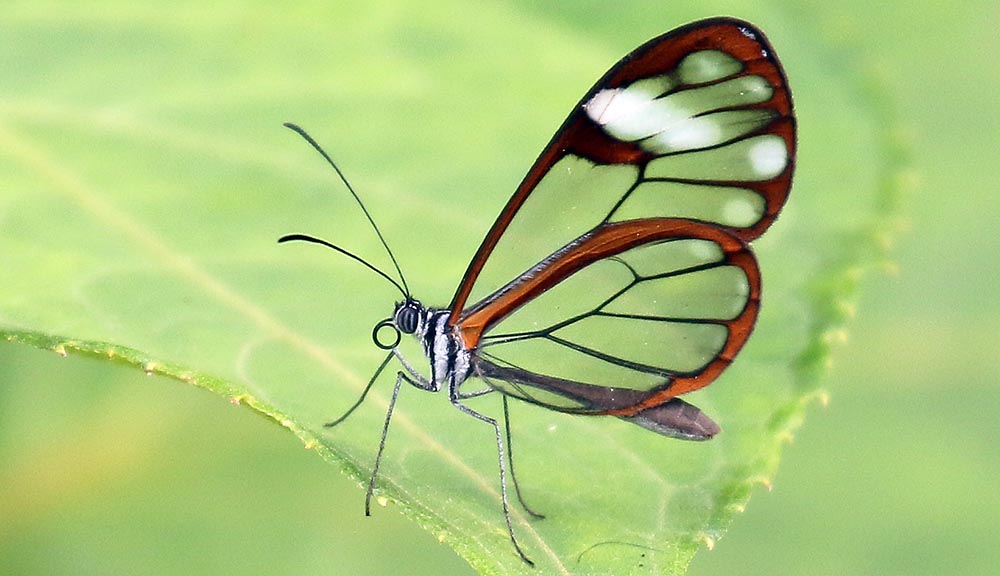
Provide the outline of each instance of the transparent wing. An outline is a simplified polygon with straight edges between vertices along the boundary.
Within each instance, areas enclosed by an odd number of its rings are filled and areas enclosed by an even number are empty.
[[[608,225],[595,234],[587,235],[556,257],[542,262],[488,304],[470,312],[469,320],[460,326],[464,337],[478,338],[477,373],[507,394],[563,411],[624,414],[654,405],[708,384],[730,363],[751,333],[759,306],[760,276],[755,259],[744,242],[723,229],[693,221],[673,219],[647,219]]]
[[[583,236],[612,224],[647,218],[684,218],[714,224],[746,242],[761,234],[775,218],[787,196],[795,161],[795,128],[791,97],[779,61],[762,33],[748,23],[731,19],[710,19],[685,26],[646,43],[618,63],[584,96],[525,177],[477,251],[451,303],[451,323],[459,324],[512,281]]]

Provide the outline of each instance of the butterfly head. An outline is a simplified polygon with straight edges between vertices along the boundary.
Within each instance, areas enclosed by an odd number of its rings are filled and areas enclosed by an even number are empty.
[[[403,301],[397,303],[392,317],[383,320],[374,327],[372,334],[373,341],[379,348],[390,350],[396,347],[401,339],[401,334],[414,334],[420,327],[425,310],[421,303],[414,299],[408,297]],[[384,339],[384,329],[388,329],[391,335],[388,339]]]
[[[417,331],[424,308],[419,301],[408,297],[406,300],[398,303],[396,305],[393,317],[393,325],[401,332],[407,334],[412,334]]]

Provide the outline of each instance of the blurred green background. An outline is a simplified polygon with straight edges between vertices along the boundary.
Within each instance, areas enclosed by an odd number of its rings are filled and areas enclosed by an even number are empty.
[[[560,3],[455,3],[456,11],[419,10],[404,2],[337,4],[320,11],[304,3],[288,7],[288,17],[311,22],[303,32],[355,35],[357,53],[321,56],[332,69],[340,59],[363,57],[380,64],[352,81],[378,83],[419,94],[426,90],[406,59],[367,39],[400,27],[416,13],[443,27],[507,26],[542,44],[546,34],[590,39],[611,57],[591,70],[593,79],[620,54],[649,37],[696,18],[724,13],[749,19],[765,29],[786,63],[793,87],[801,80],[789,63],[802,58],[783,50],[793,39],[814,38],[813,58],[841,77],[855,76],[857,99],[877,108],[912,167],[902,175],[908,225],[883,272],[865,277],[849,341],[836,355],[826,386],[830,404],[814,408],[785,454],[772,491],[760,490],[723,540],[694,559],[690,574],[993,574],[1000,563],[1000,499],[994,485],[1000,475],[998,367],[989,361],[1000,347],[997,236],[1000,66],[993,61],[1000,48],[1000,3],[983,1],[958,4],[774,2],[618,3],[579,1]],[[196,573],[472,574],[465,563],[432,536],[388,511],[362,518],[363,493],[278,425],[196,388],[94,360],[66,357],[18,345],[2,345],[0,357],[0,574]],[[218,27],[219,41],[237,43],[250,71],[266,24],[252,3],[171,9],[150,3],[6,3],[0,28],[0,122],[25,110],[54,117],[60,109],[38,95],[40,87],[53,89],[52,99],[101,113],[102,101],[87,101],[94,78],[108,77],[119,52],[140,59],[145,42],[155,42],[160,60],[150,63],[147,76],[118,80],[168,85],[180,61],[208,70],[228,64],[188,52],[180,37],[146,36],[143,31],[165,21],[174,29]],[[337,121],[341,150],[352,133],[384,133],[383,155],[350,155],[351,173],[378,173],[371,165],[387,161],[413,163],[413,176],[445,185],[463,177],[462,166],[449,175],[420,174],[420,160],[435,151],[394,159],[393,125],[378,123],[379,101],[352,95],[349,84],[341,89],[356,118]],[[501,139],[524,129],[543,141],[565,111],[540,126],[512,126],[494,135],[455,122],[430,99],[413,99],[411,114],[428,114],[454,147],[471,138],[496,139],[499,165],[514,153]],[[33,85],[60,53],[71,49],[109,55],[107,71],[54,67],[49,85]],[[277,122],[296,111],[282,110],[282,89],[301,91],[299,86],[261,85],[261,98],[272,98]],[[444,49],[417,36],[399,39],[410,59]],[[316,214],[306,223],[298,206],[282,217],[300,230],[330,215]],[[796,101],[803,114],[836,114],[821,101]],[[205,127],[240,123],[236,112],[232,117],[204,116]],[[479,22],[479,12],[506,14],[509,22]],[[58,237],[59,207],[53,205],[53,244]],[[39,41],[61,31],[66,44]],[[567,67],[593,66],[565,55]],[[500,94],[496,100],[468,106],[506,106]],[[533,64],[538,69],[563,65],[560,60]],[[144,102],[132,102],[130,112],[141,116]],[[6,277],[0,260],[0,283],[25,281]],[[452,94],[461,92],[463,79],[453,79]],[[0,215],[6,202],[0,184]]]

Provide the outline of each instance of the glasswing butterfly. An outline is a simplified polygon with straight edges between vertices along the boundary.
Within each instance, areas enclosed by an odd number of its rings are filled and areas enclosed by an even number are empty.
[[[393,263],[398,280],[342,247],[301,233],[284,236],[278,242],[298,240],[325,245],[361,263],[394,285],[403,296],[391,315],[372,330],[376,346],[389,351],[355,404],[327,427],[340,423],[356,409],[393,356],[400,363],[366,497],[367,515],[394,405],[403,381],[430,393],[446,389],[452,406],[494,428],[498,450],[502,507],[509,535],[520,558],[531,564],[517,541],[509,516],[506,479],[510,442],[508,396],[564,413],[615,416],[671,438],[706,441],[720,431],[717,423],[678,396],[710,384],[731,363],[753,330],[760,304],[761,274],[749,244],[773,223],[789,194],[796,154],[796,124],[790,92],[780,62],[763,33],[748,22],[717,17],[689,24],[646,42],[612,67],[580,101],[533,165],[488,232],[446,308],[427,307],[411,296],[397,261],[367,209],[334,162],[302,128],[288,123],[331,164],[363,211]],[[463,401],[495,391],[502,394],[505,435],[497,420],[468,407]],[[398,350],[403,333],[417,337],[430,364],[427,377]],[[467,391],[463,387],[472,378],[486,387]],[[511,460],[511,477],[521,500]]]

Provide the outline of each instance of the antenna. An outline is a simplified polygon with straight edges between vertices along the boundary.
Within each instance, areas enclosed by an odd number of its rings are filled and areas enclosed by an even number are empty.
[[[328,242],[312,237],[299,234],[288,235],[279,239],[279,243],[294,240],[300,240],[320,244],[333,249],[363,264],[388,280],[401,291],[404,297],[409,298],[409,292],[407,283],[399,265],[394,255],[377,225],[358,195],[337,165],[325,151],[303,128],[291,122],[282,124],[298,134],[312,146],[327,162],[335,171],[363,212],[376,234],[388,255],[401,281],[401,285],[385,273],[360,257],[346,250]]]
[[[277,243],[282,243],[290,241],[304,241],[325,246],[334,250],[364,265],[384,278],[396,287],[402,294],[405,298],[409,299],[409,293],[403,286],[384,272],[362,258],[338,246],[321,239],[302,234],[291,234],[280,237]]]

